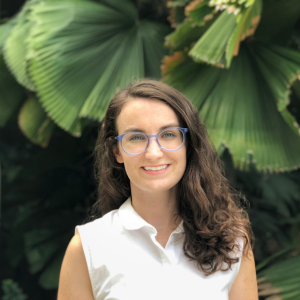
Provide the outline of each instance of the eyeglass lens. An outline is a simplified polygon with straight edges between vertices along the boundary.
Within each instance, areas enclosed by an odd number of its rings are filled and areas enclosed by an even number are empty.
[[[122,143],[123,149],[127,152],[131,154],[137,154],[142,152],[146,149],[148,142],[147,136],[141,133],[127,133],[123,138]],[[178,129],[168,129],[161,132],[158,137],[158,141],[161,146],[162,147],[167,150],[175,150],[180,147],[183,143],[184,136],[182,131]]]

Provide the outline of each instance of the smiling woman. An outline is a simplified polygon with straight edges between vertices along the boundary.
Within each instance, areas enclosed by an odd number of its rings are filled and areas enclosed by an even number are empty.
[[[61,272],[58,299],[135,300],[139,299],[186,299],[253,300],[258,298],[254,261],[251,248],[252,233],[247,213],[239,206],[239,196],[229,186],[223,174],[222,165],[199,117],[197,112],[189,100],[176,90],[165,84],[150,80],[143,80],[128,86],[113,98],[109,106],[101,127],[95,151],[96,155],[96,168],[99,180],[99,194],[95,209],[95,221],[76,227],[76,232],[67,249]]]

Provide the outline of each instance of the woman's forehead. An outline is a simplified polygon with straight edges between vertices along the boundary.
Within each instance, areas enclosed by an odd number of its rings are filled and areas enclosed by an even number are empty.
[[[140,126],[143,127],[151,125],[157,127],[162,127],[169,123],[179,126],[179,121],[177,116],[174,110],[167,104],[159,100],[155,99],[151,99],[137,98],[126,102],[123,106],[119,115],[117,118],[117,125],[119,130],[125,130],[129,127],[136,128]]]

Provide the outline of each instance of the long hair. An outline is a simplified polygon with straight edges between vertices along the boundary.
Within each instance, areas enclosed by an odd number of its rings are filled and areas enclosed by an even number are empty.
[[[224,169],[213,145],[208,136],[204,125],[199,118],[197,110],[183,94],[166,84],[152,80],[141,80],[126,87],[113,98],[109,105],[101,126],[95,149],[96,162],[95,166],[96,176],[99,183],[98,188],[98,199],[94,207],[94,212],[98,217],[118,208],[131,196],[130,183],[123,164],[117,162],[113,153],[113,148],[118,146],[115,138],[118,134],[116,124],[116,120],[121,111],[123,104],[130,99],[139,98],[156,99],[169,105],[176,113],[182,126],[189,129],[187,136],[187,162],[184,174],[179,183],[179,194],[178,213],[183,220],[185,235],[183,249],[185,256],[192,260],[196,260],[198,266],[207,276],[219,270],[227,271],[231,265],[238,262],[240,258],[229,254],[233,251],[241,250],[240,239],[244,241],[243,254],[246,255],[251,247],[253,236],[251,229],[248,215],[239,203],[243,196],[230,187],[224,175]]]

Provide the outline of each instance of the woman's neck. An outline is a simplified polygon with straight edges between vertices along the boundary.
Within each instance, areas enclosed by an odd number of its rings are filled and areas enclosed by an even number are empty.
[[[176,214],[178,213],[177,186],[167,191],[152,193],[145,192],[131,185],[132,205],[136,212],[148,223],[155,227],[158,233],[162,232],[166,232],[173,231],[179,224],[181,220],[180,216],[176,219],[175,213]]]

